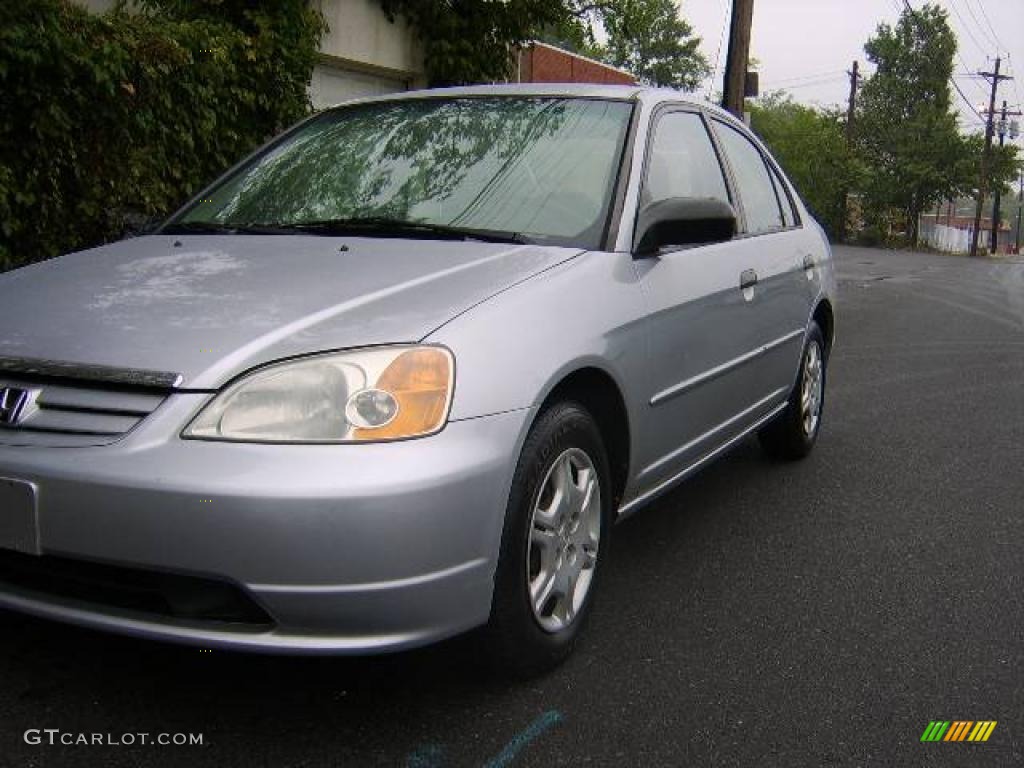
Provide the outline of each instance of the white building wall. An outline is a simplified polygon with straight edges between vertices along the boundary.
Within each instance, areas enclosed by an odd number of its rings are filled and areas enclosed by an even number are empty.
[[[313,75],[311,86],[311,98],[315,108],[322,108],[346,99],[380,94],[424,86],[426,81],[422,53],[412,30],[404,20],[389,21],[376,0],[315,0],[330,28],[321,41],[321,61]]]
[[[403,19],[390,23],[376,0],[310,0],[324,16],[330,28],[321,40],[320,60],[313,73],[310,84],[310,95],[314,108],[320,109],[348,99],[381,94],[426,86],[422,53],[412,30]],[[109,10],[114,4],[114,0],[78,0],[91,10],[98,12]]]
[[[931,246],[942,251],[952,253],[969,253],[972,239],[972,229],[966,228],[962,229],[940,224],[934,224],[922,232],[922,239]],[[988,228],[983,228],[979,234],[979,249],[985,249],[989,247],[990,232]],[[1003,242],[1002,238],[999,242]]]

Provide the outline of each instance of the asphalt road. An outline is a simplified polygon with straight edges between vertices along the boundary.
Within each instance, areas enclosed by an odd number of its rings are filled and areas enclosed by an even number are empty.
[[[769,464],[753,441],[614,530],[613,556],[588,633],[569,663],[546,678],[525,684],[498,683],[477,673],[464,642],[379,659],[294,659],[214,653],[112,637],[0,612],[0,765],[373,766],[641,766],[1024,765],[1024,259],[1015,262],[837,248],[842,300],[822,437],[812,457],[798,464]],[[24,730],[48,728],[77,733],[203,733],[203,746],[62,747],[24,743]],[[921,733],[933,719],[999,721],[987,744],[920,743]]]

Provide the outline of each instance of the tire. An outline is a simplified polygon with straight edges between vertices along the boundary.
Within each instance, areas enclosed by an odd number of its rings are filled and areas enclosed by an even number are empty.
[[[606,452],[595,420],[583,406],[572,401],[555,404],[541,413],[525,441],[511,486],[495,580],[491,616],[481,638],[486,656],[500,674],[518,677],[532,677],[558,665],[569,656],[589,616],[601,572],[607,560],[612,509],[610,472]],[[588,504],[587,489],[592,480],[593,490]],[[548,585],[548,598],[542,598]]]
[[[825,344],[822,332],[816,323],[812,322],[809,328],[800,363],[799,375],[786,407],[777,418],[760,430],[758,434],[762,447],[770,457],[781,460],[796,460],[806,457],[814,447],[820,432],[825,399],[827,361]]]

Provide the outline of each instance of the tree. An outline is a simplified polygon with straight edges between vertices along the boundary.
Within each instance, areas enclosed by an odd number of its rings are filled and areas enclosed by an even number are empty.
[[[915,11],[905,10],[894,27],[883,22],[865,47],[868,59],[876,65],[876,73],[867,80],[862,89],[856,126],[858,145],[871,172],[867,175],[864,190],[867,207],[878,220],[894,207],[905,215],[911,243],[917,245],[919,214],[939,201],[965,191],[968,148],[957,127],[956,116],[951,105],[949,81],[952,74],[956,40],[945,11],[935,5],[926,5]]]
[[[751,126],[768,146],[812,212],[829,234],[834,237],[840,230],[846,192],[858,185],[864,173],[861,164],[846,140],[844,115],[837,109],[818,109],[796,103],[786,94],[776,91],[750,103]]]
[[[694,89],[711,70],[698,49],[700,39],[692,36],[691,27],[678,16],[679,10],[674,0],[472,0],[378,0],[391,20],[400,15],[409,21],[423,47],[426,68],[430,85],[451,85],[505,80],[511,72],[514,51],[525,43],[537,38],[629,70],[648,84]],[[600,25],[608,35],[606,46],[595,42],[594,26]]]
[[[631,72],[646,84],[694,90],[711,71],[707,61],[699,51],[700,38],[693,36],[691,26],[679,16],[679,6],[672,0],[603,0],[595,9],[608,37],[607,42],[597,53],[599,58]]]
[[[1015,189],[1014,184],[1018,179],[1021,171],[1022,159],[1017,145],[1010,143],[1000,146],[995,142],[992,147],[992,153],[988,170],[988,184],[986,190],[986,196],[991,197],[998,192],[1005,196],[1013,193]],[[973,172],[976,177],[984,142],[983,134],[975,133],[967,138],[974,162]],[[978,178],[972,178],[975,186]]]
[[[538,36],[545,30],[565,28],[575,15],[567,0],[440,0],[380,0],[383,9],[392,21],[400,15],[409,21],[423,47],[426,71],[432,87],[504,80],[510,74],[513,54],[517,47]]]

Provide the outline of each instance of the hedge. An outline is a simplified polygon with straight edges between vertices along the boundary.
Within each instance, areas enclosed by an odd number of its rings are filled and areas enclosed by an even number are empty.
[[[237,0],[149,0],[133,13],[120,7],[99,16],[65,0],[20,0],[1,3],[0,18],[0,270],[118,238],[134,218],[166,215],[237,160],[310,110],[307,88],[324,25],[321,15],[302,0],[255,3]]]

